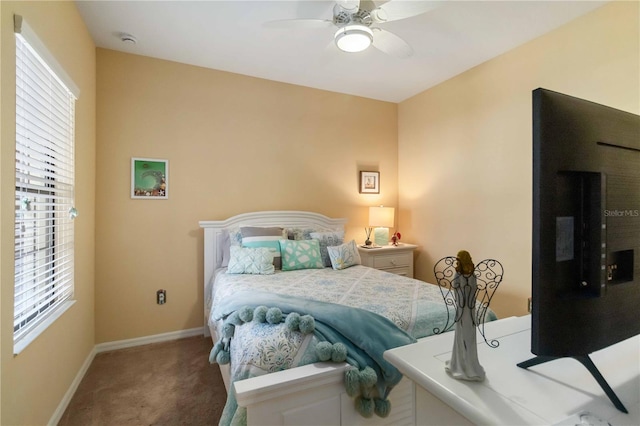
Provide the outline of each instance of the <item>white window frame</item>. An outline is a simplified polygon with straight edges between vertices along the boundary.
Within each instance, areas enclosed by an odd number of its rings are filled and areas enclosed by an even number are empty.
[[[20,15],[14,15],[14,29],[16,41],[16,155],[15,218],[14,355],[19,353],[74,303],[74,219],[78,212],[74,209],[75,177],[74,138],[75,130],[75,102],[80,95],[77,87]]]

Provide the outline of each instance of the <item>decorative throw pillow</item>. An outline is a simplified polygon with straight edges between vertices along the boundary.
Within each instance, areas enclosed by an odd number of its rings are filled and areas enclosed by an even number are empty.
[[[332,266],[330,258],[327,249],[328,246],[338,246],[344,243],[344,231],[336,231],[334,232],[312,232],[310,235],[312,239],[316,239],[319,241],[320,251],[323,263],[327,267]]]
[[[275,269],[273,263],[273,255],[271,250],[267,247],[247,248],[236,246],[230,246],[230,258],[227,270],[227,273],[234,274],[274,274]]]
[[[315,228],[287,228],[287,238],[290,240],[308,240],[312,239],[310,234],[314,232],[319,232],[330,231],[330,229],[321,228],[320,226]]]
[[[218,249],[221,250],[222,256],[222,260],[221,267],[227,267],[230,259],[230,255],[229,246],[242,246],[242,235],[239,227],[235,226],[233,227],[225,228],[223,232],[218,235]]]
[[[240,228],[242,235],[242,246],[254,248],[257,247],[266,247],[272,250],[273,256],[273,262],[276,269],[281,269],[281,257],[279,240],[283,238],[283,228],[277,227],[242,227]]]
[[[361,259],[354,239],[349,242],[341,245],[333,247],[329,246],[327,248],[333,269],[338,270],[345,269],[352,266],[361,264]]]
[[[217,248],[221,254],[221,267],[227,267],[230,259],[230,245],[229,234],[226,232],[222,232],[217,235]]]
[[[320,253],[319,244],[318,240],[305,240],[297,241],[283,239],[279,241],[282,254],[282,270],[286,271],[302,269],[320,269],[324,267]]]
[[[230,245],[241,246],[242,244],[242,233],[240,227],[236,226],[231,227],[225,229],[229,237],[230,243]]]

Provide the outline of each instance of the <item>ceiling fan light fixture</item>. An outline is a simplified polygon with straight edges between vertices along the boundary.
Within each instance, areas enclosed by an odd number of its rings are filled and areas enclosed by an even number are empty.
[[[336,45],[340,50],[351,53],[360,52],[368,48],[373,43],[373,33],[369,27],[362,25],[348,25],[341,28],[336,32],[334,37]]]

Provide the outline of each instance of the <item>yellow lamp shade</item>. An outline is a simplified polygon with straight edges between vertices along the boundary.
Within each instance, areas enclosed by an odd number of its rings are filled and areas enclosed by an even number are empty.
[[[381,206],[379,207],[370,207],[369,212],[369,226],[374,227],[385,227],[389,228],[394,226],[394,208],[390,207],[385,207]]]

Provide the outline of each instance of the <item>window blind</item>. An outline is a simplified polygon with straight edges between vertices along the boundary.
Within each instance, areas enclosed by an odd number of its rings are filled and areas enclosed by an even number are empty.
[[[43,47],[37,38],[29,37],[26,24],[16,15],[16,163],[15,186],[15,235],[14,350],[28,340],[30,335],[49,318],[61,310],[73,298],[74,284],[74,232],[73,219],[76,213],[74,207],[74,138],[75,96],[39,52]]]

